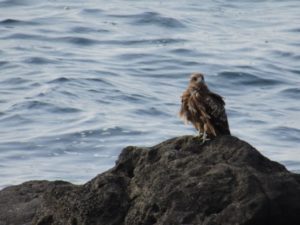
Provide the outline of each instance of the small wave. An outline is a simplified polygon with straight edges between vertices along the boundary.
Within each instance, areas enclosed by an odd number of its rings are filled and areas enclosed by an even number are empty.
[[[57,107],[57,106],[52,110],[51,111],[51,112],[59,114],[62,113],[78,113],[82,111],[82,110],[76,108],[70,107]]]
[[[0,61],[0,67],[7,65],[9,62],[7,61]]]
[[[81,110],[76,108],[59,106],[55,105],[51,103],[44,102],[36,100],[32,100],[34,101],[27,101],[20,103],[15,104],[11,107],[16,111],[24,109],[27,110],[38,110],[47,111],[47,112],[60,114],[61,113],[74,113],[81,112]]]
[[[121,45],[153,45],[151,44],[158,45],[165,45],[181,43],[186,41],[185,39],[173,38],[160,38],[158,39],[150,39],[132,40],[113,40],[103,41],[99,42],[102,44]]]
[[[75,89],[75,85],[77,87],[88,87],[92,84],[88,82],[94,81],[92,82],[101,82],[101,79],[99,78],[89,78],[83,79],[79,78],[75,78],[59,77],[60,78],[56,78],[47,82],[47,84],[54,84],[58,85],[55,87],[59,87],[59,85],[66,83],[70,83]],[[102,83],[107,85],[111,85],[112,87],[112,84],[108,83],[110,82],[104,83],[107,82],[103,80]],[[62,93],[67,90],[61,90],[63,91],[59,93]]]
[[[131,95],[126,94],[128,95],[121,94],[123,95],[119,95],[118,98],[118,99],[122,99],[120,100],[132,103],[145,103],[145,100],[143,96],[141,95],[129,94]]]
[[[289,168],[289,170],[295,173],[296,173],[300,174],[300,161],[290,160],[283,160],[285,161],[280,161]]]
[[[108,138],[110,137],[115,138],[118,136],[134,136],[143,134],[144,133],[140,131],[136,131],[116,126],[116,127],[97,129],[89,130],[85,130],[74,132],[59,135],[57,138],[53,137],[47,139],[58,139],[58,137],[61,142],[68,140],[68,142],[76,141],[80,141],[80,139],[91,139],[95,138],[98,140],[102,138]]]
[[[116,72],[105,70],[92,70],[89,72],[99,75],[106,75],[111,77],[115,77],[120,75]]]
[[[60,93],[65,96],[68,96],[69,97],[78,99],[79,98],[78,95],[77,95],[74,93],[64,90],[65,91],[61,91]]]
[[[37,24],[37,23],[30,21],[25,21],[13,19],[8,18],[10,19],[5,19],[1,21],[0,22],[0,26],[1,24],[4,25],[33,25]]]
[[[293,128],[284,126],[280,126],[278,127],[274,127],[268,131],[277,139],[279,139],[283,141],[290,141],[298,143],[300,142],[300,129]]]
[[[95,15],[100,16],[98,15],[103,15],[104,10],[91,8],[87,8],[89,9],[85,9],[81,10],[80,14],[81,12],[81,14],[90,15]]]
[[[115,86],[110,82],[103,80],[105,79],[97,78],[88,78],[85,80],[89,81],[103,84],[111,86]]]
[[[94,45],[99,43],[99,41],[93,39],[81,37],[63,37],[61,38],[57,38],[58,40],[62,40],[62,41],[78,45]]]
[[[117,58],[128,61],[129,60],[139,60],[147,58],[151,58],[155,59],[157,56],[152,54],[142,53],[125,53],[123,54],[119,54],[117,57]]]
[[[42,57],[32,57],[25,59],[24,62],[30,64],[35,64],[39,65],[48,64],[54,64],[58,62],[53,60],[52,60]]]
[[[286,89],[280,92],[280,94],[284,95],[285,96],[290,98],[294,98],[298,100],[300,99],[300,88],[288,88],[290,89]]]
[[[294,29],[290,29],[287,31],[292,32],[300,33],[300,28],[292,28]]]
[[[72,28],[71,27],[71,32],[78,33],[84,33],[82,34],[91,33],[106,33],[110,32],[109,30],[105,29],[96,29],[88,27],[77,26]]]
[[[29,101],[20,103],[13,105],[14,107],[21,108],[32,109],[36,109],[47,108],[52,106],[52,104],[39,101],[35,100],[33,101]]]
[[[122,40],[101,40],[90,39],[92,38],[65,36],[67,37],[47,37],[40,35],[28,34],[20,33],[16,33],[6,36],[0,38],[1,39],[6,40],[17,39],[45,41],[54,42],[63,42],[77,45],[86,46],[101,44],[102,45],[120,45],[124,46],[131,45],[164,45],[174,44],[186,42],[186,40],[185,39],[175,38],[162,38],[152,39]]]
[[[293,73],[299,75],[300,75],[300,70],[297,70],[293,69],[289,71]]]
[[[147,116],[163,116],[167,117],[171,116],[167,113],[161,110],[159,110],[155,107],[150,107],[152,108],[145,109],[141,109],[135,110],[135,112],[134,113],[138,115]]]
[[[159,14],[155,12],[147,12],[137,15],[134,16],[135,18],[134,24],[141,25],[147,25],[152,24],[164,27],[171,28],[181,28],[186,27],[181,22],[174,18],[170,17],[166,17]]]
[[[10,78],[0,82],[0,84],[4,85],[3,84],[9,85],[7,84],[11,85],[15,85],[27,83],[31,82],[31,81],[20,77],[16,77],[14,78]]]
[[[226,82],[234,83],[237,84],[237,83],[245,85],[265,86],[268,86],[277,85],[281,83],[280,81],[273,79],[269,79],[261,78],[249,73],[237,72],[222,72],[218,74],[218,78],[223,79],[221,80],[226,80]]]
[[[258,125],[265,125],[268,123],[266,121],[255,119],[244,119],[243,121],[246,123]]]
[[[60,77],[58,78],[57,78],[47,82],[47,83],[51,84],[52,83],[63,83],[68,82],[71,80],[68,78],[64,77]]]
[[[272,55],[285,58],[289,58],[293,59],[298,60],[300,59],[300,56],[295,54],[296,53],[286,51],[278,50],[273,50],[272,53]]]
[[[22,33],[15,33],[10,35],[2,37],[1,38],[1,39],[6,40],[18,39],[31,40],[48,40],[47,38],[41,35],[28,34]]]
[[[9,7],[22,6],[26,5],[26,1],[22,0],[5,0],[0,2],[0,7]]]
[[[178,20],[174,18],[170,17],[164,16],[156,12],[145,12],[140,14],[124,15],[111,15],[109,16],[121,18],[126,18],[133,19],[133,21],[131,23],[135,25],[154,25],[163,27],[168,28],[183,28],[186,26]]]
[[[24,115],[17,114],[13,114],[9,113],[6,117],[6,114],[1,117],[0,122],[1,126],[9,126],[18,125],[18,126],[26,124],[32,124],[32,120],[23,116]]]
[[[72,44],[81,45],[93,45],[101,42],[98,41],[93,39],[81,37],[73,37],[69,36],[63,37],[48,37],[41,35],[30,34],[20,33],[15,33],[10,35],[2,37],[1,39],[6,40],[16,39],[29,40],[47,41],[52,42],[64,42]]]
[[[204,57],[209,55],[207,54],[208,55],[201,53],[200,55],[200,53],[193,50],[194,49],[181,48],[177,48],[170,51],[170,52],[174,54],[176,54],[182,56],[187,56],[196,57],[194,56],[200,57],[198,56]]]
[[[102,136],[116,136],[120,135],[125,136],[123,135],[129,136],[140,135],[143,133],[140,131],[136,131],[116,126],[116,127],[105,129],[103,129],[99,131]]]

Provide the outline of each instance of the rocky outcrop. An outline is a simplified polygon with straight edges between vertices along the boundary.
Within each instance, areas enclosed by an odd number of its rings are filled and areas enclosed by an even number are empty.
[[[6,188],[0,192],[0,225],[18,225],[22,224],[49,225],[178,225],[300,225],[300,175],[291,173],[278,163],[269,160],[248,144],[232,136],[221,136],[204,144],[189,135],[168,140],[158,145],[148,148],[128,147],[123,150],[116,164],[111,170],[99,175],[84,185],[75,185],[65,182],[32,181],[16,186]]]

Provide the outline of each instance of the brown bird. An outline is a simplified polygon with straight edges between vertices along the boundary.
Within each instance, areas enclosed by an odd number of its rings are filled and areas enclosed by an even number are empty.
[[[221,135],[230,135],[230,132],[226,113],[225,108],[225,103],[222,97],[219,95],[210,91],[207,86],[205,82],[204,77],[201,73],[192,73],[190,80],[189,85],[186,91],[184,91],[181,97],[182,102],[180,111],[179,116],[186,122],[191,122],[199,133],[199,136],[203,139],[203,143],[210,138]]]

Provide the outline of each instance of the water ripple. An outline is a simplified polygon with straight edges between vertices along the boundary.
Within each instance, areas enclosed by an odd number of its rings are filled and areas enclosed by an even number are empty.
[[[0,67],[4,66],[8,64],[10,63],[7,61],[0,61]]]
[[[185,27],[183,23],[176,19],[171,17],[164,16],[156,12],[144,12],[144,13],[132,15],[115,15],[115,17],[132,18],[133,20],[132,24],[137,25],[153,25],[160,26],[166,28],[170,28],[174,29],[183,28]]]
[[[252,74],[241,72],[222,72],[218,74],[218,78],[219,78],[224,81],[228,81],[227,82],[245,85],[262,86],[269,86],[278,85],[282,83],[282,82],[275,79],[268,79],[262,78]]]
[[[0,25],[20,25],[18,26],[27,25],[35,25],[38,23],[31,21],[25,21],[13,19],[5,19],[1,21],[0,20]]]
[[[46,37],[41,35],[29,34],[20,33],[16,33],[0,38],[0,39],[7,40],[15,39],[28,40],[50,41],[53,42],[66,42],[71,44],[82,45],[94,45],[98,44],[105,45],[122,45],[126,46],[129,45],[147,45],[151,44],[160,45],[167,45],[171,44],[182,43],[186,41],[185,39],[177,38],[166,38],[146,39],[124,40],[98,40],[90,38],[82,37],[71,36],[61,37]]]
[[[103,29],[97,28],[97,29],[89,27],[77,26],[76,27],[72,27],[71,30],[71,32],[78,33],[86,34],[89,33],[108,33],[111,32],[107,29]]]
[[[9,78],[4,80],[0,82],[0,84],[5,85],[14,85],[23,84],[31,82],[30,80],[19,77],[15,77],[13,78]]]
[[[45,102],[36,100],[30,100],[32,101],[28,101],[20,103],[19,103],[12,105],[12,106],[11,110],[16,111],[16,112],[24,110],[27,111],[27,110],[43,111],[50,113],[60,114],[61,113],[77,113],[81,111],[81,110],[76,108],[59,106],[55,104]]]
[[[55,83],[59,84],[62,83],[69,82],[71,79],[64,77],[60,77],[55,79],[54,79],[50,81],[48,81],[49,84],[54,83],[55,85]]]
[[[31,57],[26,59],[25,58],[24,62],[30,64],[35,64],[39,65],[48,64],[56,64],[58,61],[48,59],[44,57]]]
[[[104,10],[92,8],[87,8],[89,9],[85,9],[81,10],[81,13],[85,15],[89,15],[89,16],[91,15],[98,16],[103,14]]]
[[[24,0],[5,0],[0,2],[0,7],[10,7],[23,6],[27,5],[27,4],[26,0],[22,1]]]
[[[78,45],[94,45],[100,43],[99,41],[94,39],[81,37],[63,37],[59,38],[55,38],[56,40],[60,40],[66,42],[67,42]]]
[[[115,87],[114,86],[112,83],[100,78],[87,78],[86,80],[91,82],[99,84],[103,84],[107,85],[111,87]]]
[[[292,98],[299,100],[300,98],[300,88],[290,88],[286,89],[280,92],[280,95],[283,95],[287,97]]]
[[[293,128],[284,126],[277,126],[279,127],[275,127],[269,130],[270,133],[275,136],[280,140],[285,141],[289,141],[293,142],[300,143],[300,129]]]
[[[180,96],[187,85],[190,73],[198,71],[205,73],[209,88],[225,97],[230,126],[233,134],[249,142],[272,159],[284,162],[289,169],[300,170],[299,137],[299,101],[300,97],[299,66],[299,1],[259,1],[259,4],[242,3],[238,1],[230,2],[224,0],[200,2],[196,0],[171,2],[163,1],[131,1],[126,3],[120,0],[100,4],[93,0],[77,1],[0,0],[1,13],[0,18],[0,69],[0,127],[0,167],[1,187],[22,182],[28,179],[63,179],[79,183],[84,182],[100,172],[112,166],[121,149],[127,145],[152,145],[171,137],[195,133],[193,126],[185,126],[177,116],[180,105]],[[85,168],[79,173],[77,167]]]

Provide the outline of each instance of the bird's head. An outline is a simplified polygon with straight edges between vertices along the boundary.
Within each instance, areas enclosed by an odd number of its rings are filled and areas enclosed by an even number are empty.
[[[190,81],[189,86],[193,89],[203,90],[202,91],[208,90],[207,86],[205,82],[204,75],[200,73],[193,73],[190,78]]]
[[[201,84],[205,84],[204,75],[200,73],[193,73],[190,78],[190,84],[198,85]]]

